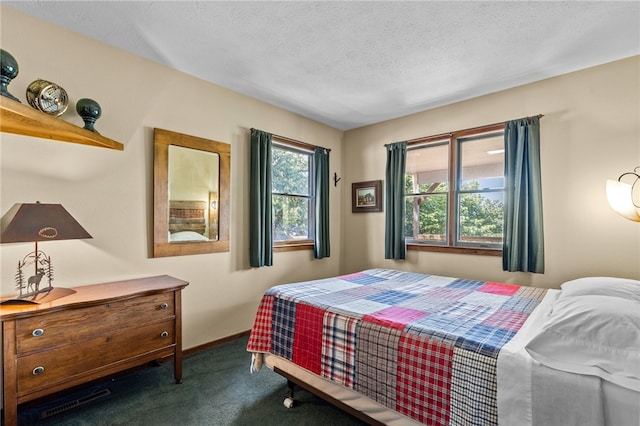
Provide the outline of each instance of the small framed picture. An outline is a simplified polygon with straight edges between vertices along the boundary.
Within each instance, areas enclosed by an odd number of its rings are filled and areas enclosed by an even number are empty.
[[[382,180],[375,180],[371,181],[352,183],[352,212],[382,212]]]

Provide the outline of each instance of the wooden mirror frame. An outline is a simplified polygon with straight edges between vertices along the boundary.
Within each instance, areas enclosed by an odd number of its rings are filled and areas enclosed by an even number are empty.
[[[229,252],[230,202],[230,167],[231,145],[226,143],[187,135],[157,128],[154,128],[154,232],[153,257],[162,257],[222,252]],[[218,240],[205,241],[169,242],[168,235],[169,224],[168,173],[168,153],[169,145],[179,146],[219,154],[218,221]]]

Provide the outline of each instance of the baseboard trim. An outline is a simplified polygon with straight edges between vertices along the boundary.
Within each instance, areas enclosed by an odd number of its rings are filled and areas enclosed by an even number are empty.
[[[213,341],[184,350],[183,351],[183,356],[188,356],[214,347],[233,340],[246,336],[250,334],[250,329],[242,332],[232,335]]]

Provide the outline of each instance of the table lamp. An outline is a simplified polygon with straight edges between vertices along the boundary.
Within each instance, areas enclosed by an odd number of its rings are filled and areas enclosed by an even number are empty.
[[[2,303],[11,302],[21,302],[42,303],[45,297],[47,301],[67,295],[75,291],[67,289],[58,289],[56,297],[52,293],[53,269],[50,257],[38,249],[38,241],[44,241],[93,238],[60,204],[46,204],[38,202],[34,203],[26,203],[16,204],[4,214],[0,220],[0,243],[35,242],[35,250],[27,254],[23,259],[18,261],[18,266],[15,278],[16,289],[19,293],[16,298],[3,301]],[[46,279],[46,286],[41,285],[43,279]]]

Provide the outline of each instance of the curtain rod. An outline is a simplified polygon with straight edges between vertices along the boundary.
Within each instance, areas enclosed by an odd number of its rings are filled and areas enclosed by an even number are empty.
[[[272,136],[277,138],[288,143],[307,149],[313,150],[317,147],[314,145],[304,142],[293,139],[279,135],[271,133]],[[331,149],[327,148],[321,147],[329,152],[331,152]],[[253,128],[249,129],[252,131],[254,130],[258,130],[262,131],[263,130]]]
[[[408,145],[411,145],[423,142],[432,139],[438,139],[448,137],[455,133],[459,133],[475,131],[485,129],[491,129],[499,126],[503,126],[507,121],[503,122],[500,122],[488,125],[479,126],[440,134],[429,136],[422,137],[411,139],[406,141]],[[543,113],[536,116],[540,119],[540,118],[544,117]],[[530,119],[531,117],[529,116],[525,119]],[[387,146],[390,144],[386,144],[383,146]],[[508,121],[513,121],[512,119]]]

